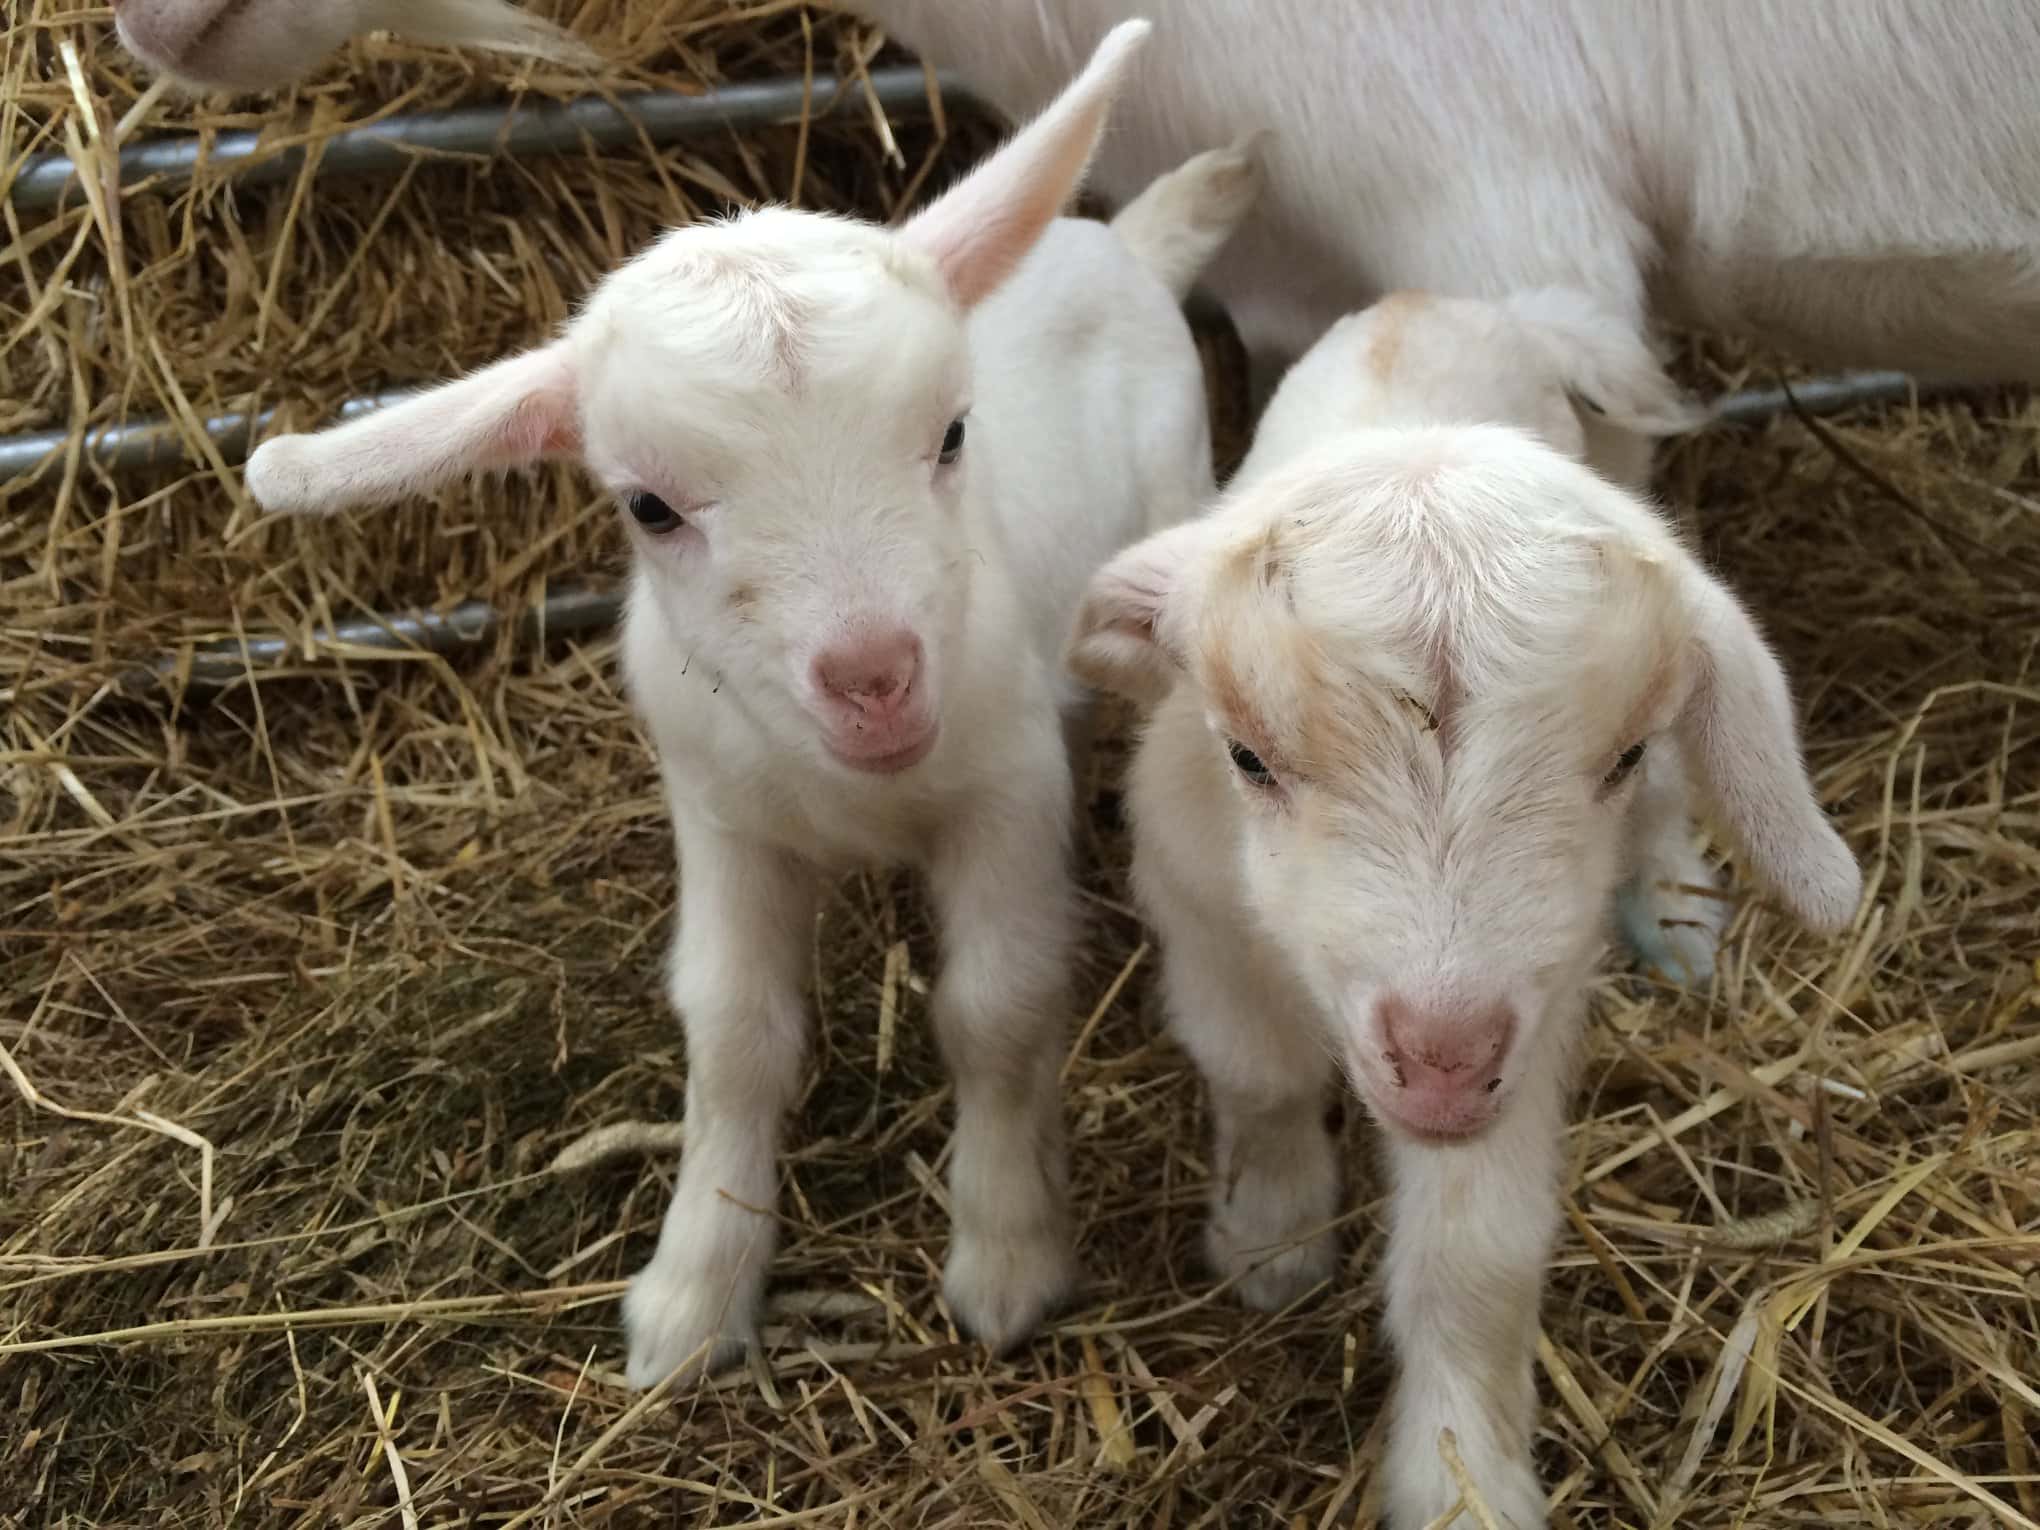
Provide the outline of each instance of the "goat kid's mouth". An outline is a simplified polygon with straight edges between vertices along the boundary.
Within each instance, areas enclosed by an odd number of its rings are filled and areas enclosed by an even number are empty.
[[[931,720],[920,736],[904,744],[879,743],[876,747],[867,746],[861,739],[854,741],[831,739],[828,744],[829,752],[841,763],[860,772],[879,775],[891,775],[903,772],[922,762],[934,749],[940,733],[939,724]]]
[[[1468,1144],[1480,1138],[1493,1126],[1500,1113],[1493,1098],[1483,1098],[1477,1101],[1459,1097],[1449,1100],[1405,1099],[1397,1090],[1369,1085],[1360,1089],[1361,1098],[1375,1119],[1385,1128],[1422,1143],[1441,1146]]]
[[[1430,1087],[1402,1076],[1385,1058],[1370,1062],[1349,1051],[1346,1071],[1350,1087],[1380,1127],[1426,1145],[1449,1146],[1473,1143],[1492,1128],[1505,1109],[1508,1096],[1500,1078],[1501,1059],[1497,1059],[1477,1086]]]

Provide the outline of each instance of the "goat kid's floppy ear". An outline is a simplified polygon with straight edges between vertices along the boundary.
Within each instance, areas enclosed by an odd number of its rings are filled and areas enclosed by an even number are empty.
[[[1112,29],[1098,46],[1084,72],[1039,115],[972,172],[900,229],[900,238],[933,258],[957,303],[969,309],[996,290],[1075,195],[1090,164],[1129,61],[1152,30],[1147,20],[1129,20]]]
[[[1689,758],[1698,765],[1724,826],[1738,842],[1753,871],[1802,923],[1822,933],[1838,933],[1851,923],[1861,892],[1861,872],[1852,854],[1826,818],[1804,768],[1788,687],[1783,671],[1747,613],[1724,587],[1696,567],[1690,588],[1694,609],[1696,675],[1677,729]]]
[[[1180,599],[1185,574],[1208,532],[1203,521],[1190,521],[1155,534],[1121,551],[1092,577],[1080,604],[1065,659],[1071,673],[1086,684],[1149,705],[1166,695],[1185,666],[1177,633],[1180,623],[1169,621],[1171,603]]]
[[[1681,435],[1698,429],[1710,419],[1709,411],[1678,387],[1637,326],[1585,293],[1564,287],[1522,293],[1509,300],[1509,306],[1538,332],[1576,400],[1616,426],[1652,437]]]
[[[273,438],[261,444],[246,462],[245,479],[251,494],[265,511],[323,515],[358,505],[385,503],[436,489],[480,471],[532,465],[545,459],[576,454],[581,444],[576,381],[562,342],[500,361],[471,376],[349,422],[313,433]]]

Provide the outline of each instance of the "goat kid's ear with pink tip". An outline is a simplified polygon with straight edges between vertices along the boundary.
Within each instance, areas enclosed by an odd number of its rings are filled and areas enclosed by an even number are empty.
[[[272,438],[252,453],[244,473],[250,493],[267,512],[322,514],[434,491],[478,472],[532,466],[549,459],[579,457],[582,440],[580,369],[588,363],[571,330],[563,338],[354,421],[309,434]],[[1102,41],[1082,75],[1039,115],[955,186],[899,229],[894,238],[933,262],[958,306],[968,309],[995,292],[1075,196],[1089,167],[1129,61],[1151,32],[1151,23],[1138,19],[1117,25]]]
[[[1086,175],[1133,54],[1144,45],[1153,27],[1147,20],[1135,19],[1117,24],[1099,44],[1082,74],[996,153],[901,228],[899,239],[932,258],[960,307],[971,308],[995,291],[1076,195]]]

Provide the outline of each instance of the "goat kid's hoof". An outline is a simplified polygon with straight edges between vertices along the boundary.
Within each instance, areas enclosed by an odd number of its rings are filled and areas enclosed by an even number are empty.
[[[622,1303],[627,1342],[626,1380],[634,1389],[649,1389],[679,1370],[681,1384],[729,1367],[741,1359],[751,1338],[747,1314],[732,1313],[728,1288],[703,1279],[668,1276],[653,1266],[641,1271],[631,1282]]]
[[[1206,1233],[1206,1254],[1218,1278],[1235,1282],[1230,1289],[1236,1300],[1253,1311],[1274,1312],[1290,1307],[1337,1273],[1339,1258],[1336,1234],[1326,1229],[1306,1238],[1267,1231],[1230,1227],[1223,1222],[1213,1222]]]
[[[1067,1239],[1057,1232],[1015,1237],[958,1232],[954,1237],[943,1280],[943,1295],[959,1327],[997,1356],[1005,1354],[1035,1334],[1045,1317],[1067,1297],[1076,1284],[1077,1267]]]
[[[1545,1496],[1529,1464],[1494,1465],[1485,1470],[1471,1459],[1465,1464],[1500,1530],[1546,1530],[1549,1524]],[[1480,1522],[1471,1511],[1463,1511],[1448,1522],[1441,1518],[1460,1500],[1461,1494],[1440,1463],[1435,1473],[1425,1472],[1426,1480],[1418,1490],[1400,1493],[1390,1487],[1389,1530],[1479,1530]]]
[[[1624,886],[1618,895],[1617,914],[1624,940],[1637,967],[1656,973],[1671,983],[1694,991],[1705,987],[1713,976],[1721,936],[1727,922],[1728,905],[1721,899],[1680,892],[1675,888],[1649,884],[1640,878]]]

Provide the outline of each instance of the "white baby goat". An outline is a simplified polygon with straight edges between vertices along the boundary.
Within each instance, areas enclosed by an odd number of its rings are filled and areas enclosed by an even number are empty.
[[[1208,1255],[1254,1307],[1282,1307],[1334,1272],[1340,1172],[1319,1102],[1337,1066],[1383,1127],[1393,1184],[1386,1274],[1388,1327],[1401,1359],[1384,1483],[1395,1530],[1434,1524],[1460,1497],[1438,1449],[1448,1427],[1487,1505],[1517,1530],[1547,1523],[1531,1455],[1538,1297],[1558,1218],[1566,1100],[1585,1017],[1585,990],[1619,881],[1639,869],[1706,878],[1683,835],[1684,765],[1693,765],[1746,859],[1801,921],[1830,932],[1850,921],[1861,888],[1856,864],[1815,803],[1802,766],[1785,679],[1750,619],[1642,498],[1582,464],[1588,426],[1674,427],[1681,408],[1644,351],[1613,346],[1579,301],[1543,293],[1511,305],[1399,295],[1335,326],[1278,389],[1254,449],[1216,510],[1128,549],[1098,574],[1081,609],[1071,648],[1077,673],[1154,705],[1128,783],[1136,892],[1162,943],[1167,1014],[1209,1085],[1216,1128]]]
[[[947,948],[931,1009],[957,1096],[945,1293],[958,1322],[997,1349],[1025,1338],[1073,1279],[1056,1067],[1075,923],[1068,866],[1075,797],[1063,726],[1083,705],[1060,654],[1084,581],[1114,550],[1197,509],[1213,490],[1201,367],[1179,301],[1250,205],[1259,181],[1249,149],[1205,154],[1157,182],[1111,226],[1056,217],[1079,182],[1146,22],[1116,28],[1065,94],[966,180],[897,231],[784,208],[671,233],[602,283],[559,340],[411,402],[322,433],[266,442],[249,461],[248,484],[264,507],[321,512],[443,484],[477,468],[576,456],[626,508],[636,562],[622,647],[627,682],[656,742],[683,872],[668,991],[688,1034],[687,1147],[656,1252],[626,1296],[630,1379],[647,1385],[684,1364],[723,1362],[751,1332],[774,1241],[778,1132],[799,1083],[808,1021],[802,990],[822,874],[865,864],[912,863],[927,871]]]

